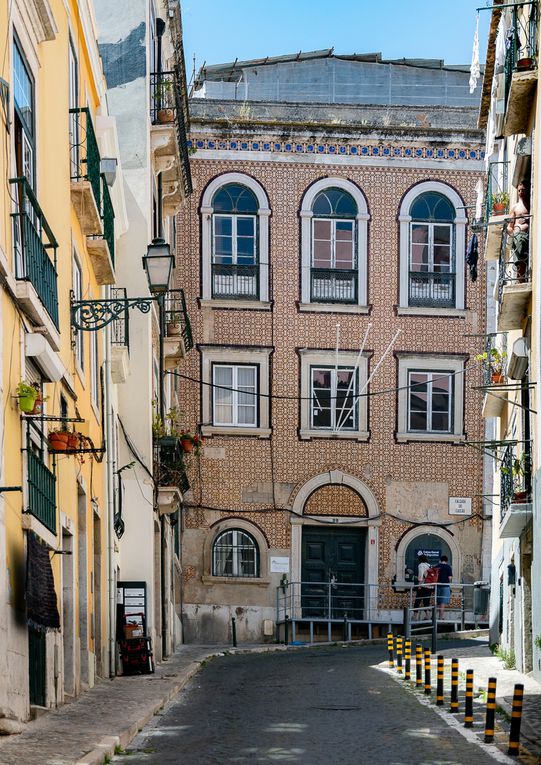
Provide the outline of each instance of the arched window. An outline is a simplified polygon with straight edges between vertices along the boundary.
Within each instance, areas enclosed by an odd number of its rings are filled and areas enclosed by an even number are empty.
[[[351,182],[340,178],[326,178],[318,181],[308,188],[302,200],[300,213],[301,219],[301,309],[314,310],[313,306],[320,306],[315,310],[367,311],[366,269],[367,265],[367,225],[369,218],[366,201],[360,189]]]
[[[437,192],[428,192],[416,198],[410,210],[411,222],[409,280],[409,302],[410,306],[447,307],[455,307],[455,297],[454,221],[456,214],[452,205],[447,198]]]
[[[202,265],[203,285],[203,300],[223,301],[268,302],[268,217],[270,213],[264,189],[252,178],[239,173],[229,173],[212,180],[204,192],[201,206],[203,259]]]
[[[212,545],[212,575],[217,576],[246,577],[250,578],[259,577],[259,550],[255,539],[245,531],[240,529],[228,529],[218,534]]]
[[[453,309],[464,309],[464,284],[465,230],[467,220],[463,213],[464,203],[455,190],[441,182],[427,181],[411,188],[403,198],[399,216],[400,226],[400,307],[420,308],[424,311],[441,313]]]
[[[258,298],[257,216],[258,202],[253,192],[239,184],[230,184],[219,189],[212,199],[213,215],[212,280],[212,297],[231,298]]]
[[[417,574],[418,564],[418,559],[421,554],[426,556],[430,565],[434,565],[438,563],[442,555],[446,555],[451,566],[453,565],[452,555],[450,547],[444,539],[440,536],[428,533],[416,535],[408,544],[405,551],[404,564],[405,564],[404,577],[404,581],[412,581]]]
[[[311,275],[311,302],[357,303],[357,269],[356,226],[357,206],[352,196],[346,191],[336,188],[328,188],[317,194],[312,207],[312,252]]]

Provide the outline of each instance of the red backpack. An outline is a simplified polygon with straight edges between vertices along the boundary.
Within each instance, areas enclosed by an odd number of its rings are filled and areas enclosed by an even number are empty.
[[[439,574],[439,568],[436,566],[432,566],[426,571],[423,582],[425,584],[434,584],[438,582]]]

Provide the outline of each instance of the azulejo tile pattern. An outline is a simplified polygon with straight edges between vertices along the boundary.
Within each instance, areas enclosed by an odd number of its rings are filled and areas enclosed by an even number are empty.
[[[298,143],[286,141],[276,141],[254,140],[197,138],[193,137],[188,140],[188,148],[196,151],[203,150],[211,150],[249,152],[266,152],[299,155],[327,155],[361,157],[402,158],[410,159],[473,160],[482,160],[485,156],[484,148],[477,145],[460,145],[449,147],[443,147],[408,145],[398,146],[391,144],[369,143],[365,144],[353,143],[305,143]]]

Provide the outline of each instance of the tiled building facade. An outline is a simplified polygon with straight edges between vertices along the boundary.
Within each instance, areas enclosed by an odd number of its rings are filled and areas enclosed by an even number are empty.
[[[457,583],[480,580],[483,554],[482,465],[477,452],[464,443],[482,440],[478,365],[472,359],[480,350],[485,318],[485,283],[483,273],[472,283],[466,269],[467,214],[482,168],[482,149],[474,105],[370,106],[262,104],[256,94],[240,103],[196,94],[191,103],[193,196],[178,219],[179,277],[194,286],[187,296],[198,352],[179,379],[182,401],[194,403],[184,414],[191,427],[198,426],[207,443],[191,472],[191,494],[185,499],[183,543],[183,615],[186,640],[228,640],[232,616],[240,639],[271,639],[275,634],[277,586],[284,580],[368,584],[363,605],[345,596],[340,617],[376,622],[394,619],[405,598],[391,584],[403,581],[415,552],[428,545],[433,553],[449,552]],[[415,240],[426,235],[428,265],[415,277]],[[472,515],[454,516],[452,498],[470,498]],[[304,615],[318,616],[317,599],[297,604]],[[419,200],[443,205],[439,212],[418,213]],[[415,419],[416,385],[423,385],[421,421]],[[333,61],[339,74],[342,61],[316,56],[311,65]],[[296,62],[296,82],[302,81],[304,62]],[[232,201],[240,186],[245,196]]]

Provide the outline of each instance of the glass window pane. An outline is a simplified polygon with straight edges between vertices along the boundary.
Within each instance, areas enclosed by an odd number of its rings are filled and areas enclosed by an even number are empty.
[[[422,431],[427,431],[427,417],[425,413],[419,412],[410,412],[409,425],[409,430]]]
[[[326,240],[330,241],[332,233],[332,222],[329,220],[314,220],[313,226],[314,234],[314,239]]]
[[[353,223],[344,221],[336,221],[336,237],[337,241],[352,241],[353,237]]]
[[[252,367],[238,367],[237,370],[239,388],[242,387],[255,389],[255,376],[256,370]]]
[[[432,418],[432,431],[445,432],[449,432],[449,417],[448,413],[433,413]]]
[[[441,226],[435,225],[433,228],[434,244],[444,244],[451,245],[451,228],[448,226]]]
[[[253,237],[255,232],[255,218],[237,217],[236,221],[237,225],[237,236],[246,236]]]
[[[214,229],[216,235],[222,235],[231,236],[232,234],[233,219],[229,216],[214,216]]]
[[[257,213],[258,209],[258,204],[257,199],[251,190],[239,184],[229,184],[220,188],[215,194],[212,201],[212,206],[214,211],[229,212]]]

